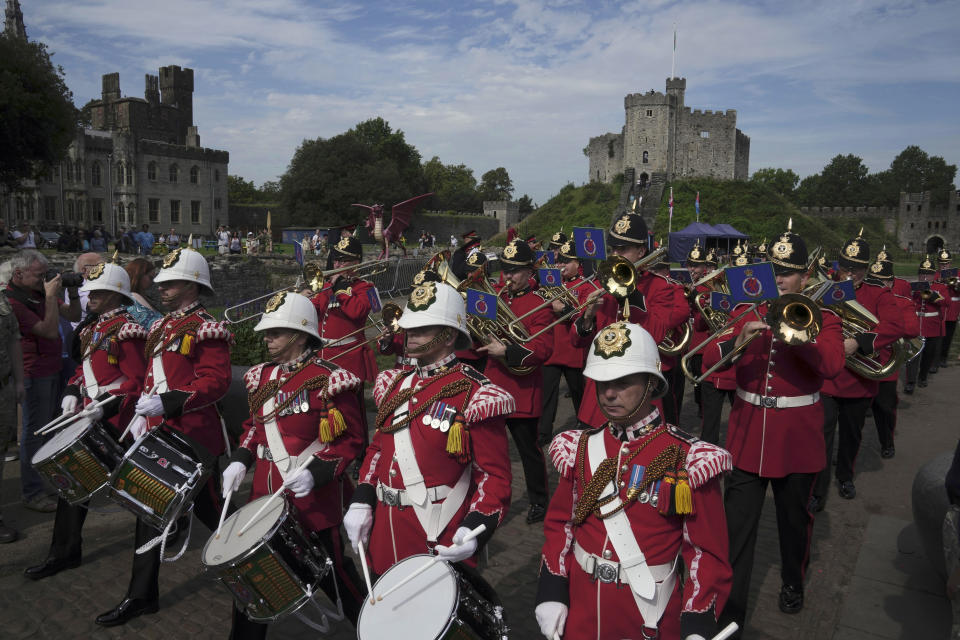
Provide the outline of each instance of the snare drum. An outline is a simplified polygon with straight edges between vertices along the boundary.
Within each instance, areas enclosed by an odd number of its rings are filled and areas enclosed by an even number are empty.
[[[212,572],[230,590],[239,608],[253,621],[269,622],[299,609],[310,600],[312,594],[318,590],[320,581],[333,569],[327,563],[327,555],[321,547],[310,540],[294,516],[294,511],[285,498],[276,499],[241,536],[236,535],[271,496],[264,496],[247,504],[229,517],[223,524],[219,538],[214,534],[209,538],[200,557],[206,570]]]
[[[503,640],[507,638],[507,628],[502,604],[491,586],[474,570],[460,564],[454,565],[444,562],[439,562],[372,607],[366,598],[356,627],[359,640],[380,640],[384,638],[436,640],[466,639],[473,640]],[[385,593],[432,559],[430,555],[415,555],[401,561],[386,571],[374,585],[374,594]]]
[[[143,435],[131,446],[110,478],[110,497],[152,526],[162,530],[192,505],[193,499],[203,486],[205,480],[213,468],[213,460],[208,456],[202,459],[200,450],[181,434],[162,424]]]
[[[124,450],[106,426],[87,418],[81,418],[61,429],[36,452],[31,461],[32,466],[56,487],[61,497],[72,505],[86,501],[95,493],[107,485],[111,474],[123,457]]]

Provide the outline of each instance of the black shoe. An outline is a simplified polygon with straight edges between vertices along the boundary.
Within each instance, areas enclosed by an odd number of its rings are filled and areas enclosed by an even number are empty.
[[[24,576],[32,580],[38,580],[55,575],[61,571],[79,567],[81,563],[81,556],[78,555],[65,558],[48,557],[41,563],[37,565],[29,567],[24,570]]]
[[[892,444],[891,446],[882,448],[880,454],[882,459],[889,459],[895,457],[895,448]]]
[[[5,525],[0,519],[0,544],[12,543],[18,539],[18,531],[12,527]]]
[[[811,513],[815,513],[823,511],[825,504],[823,499],[819,497],[812,495],[808,503],[808,511]]]
[[[854,483],[851,481],[844,481],[840,483],[839,491],[839,495],[845,499],[854,499],[856,496],[856,491]]]
[[[928,374],[936,374],[938,371],[938,367],[930,367],[929,371],[928,369]]]
[[[147,613],[156,613],[158,610],[158,601],[155,599],[150,600],[125,598],[118,606],[113,609],[98,616],[95,621],[98,625],[106,627],[118,626],[124,624],[134,618]]]
[[[783,613],[792,614],[799,613],[803,606],[804,597],[802,588],[798,588],[784,584],[781,589],[779,596],[779,608]]]
[[[927,380],[918,380],[917,385],[918,386],[922,388],[924,388],[928,386],[928,384]]]
[[[546,509],[543,505],[537,504],[531,504],[526,519],[527,524],[532,524],[543,521],[545,517]]]

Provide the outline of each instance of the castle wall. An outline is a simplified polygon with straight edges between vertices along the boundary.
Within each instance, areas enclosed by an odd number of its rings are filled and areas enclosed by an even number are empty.
[[[735,180],[747,180],[749,177],[749,166],[750,138],[737,129],[736,134],[734,177]]]
[[[583,151],[589,160],[589,180],[610,183],[615,176],[623,171],[623,134],[608,133],[601,136],[591,138],[587,146]]]
[[[680,112],[680,120],[678,130],[678,151],[675,175],[679,177],[702,176],[720,179],[733,179],[734,175],[736,138],[736,111],[691,110],[687,108]]]
[[[625,99],[624,155],[623,167],[633,167],[639,172],[667,172],[673,163],[673,133],[676,127],[674,117],[678,97],[652,91],[645,94],[629,94]]]

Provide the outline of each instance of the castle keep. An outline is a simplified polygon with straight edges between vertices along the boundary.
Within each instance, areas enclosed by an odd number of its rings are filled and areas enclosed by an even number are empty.
[[[646,184],[657,174],[667,181],[685,177],[710,177],[720,179],[748,179],[750,139],[736,127],[737,110],[718,111],[691,109],[684,104],[686,78],[667,78],[665,93],[652,91],[627,95],[624,100],[625,122],[620,134],[610,133],[591,138],[583,153],[589,158],[589,181],[610,182],[627,168],[634,168],[637,181]]]

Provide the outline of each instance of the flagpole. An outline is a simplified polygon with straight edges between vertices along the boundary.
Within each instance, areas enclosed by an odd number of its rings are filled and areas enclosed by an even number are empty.
[[[669,212],[668,223],[668,240],[670,234],[672,230],[672,218],[674,205],[672,185],[670,188]]]
[[[674,23],[674,30],[673,47],[671,69],[671,78],[675,78],[675,64],[676,52],[677,36],[676,23]]]

